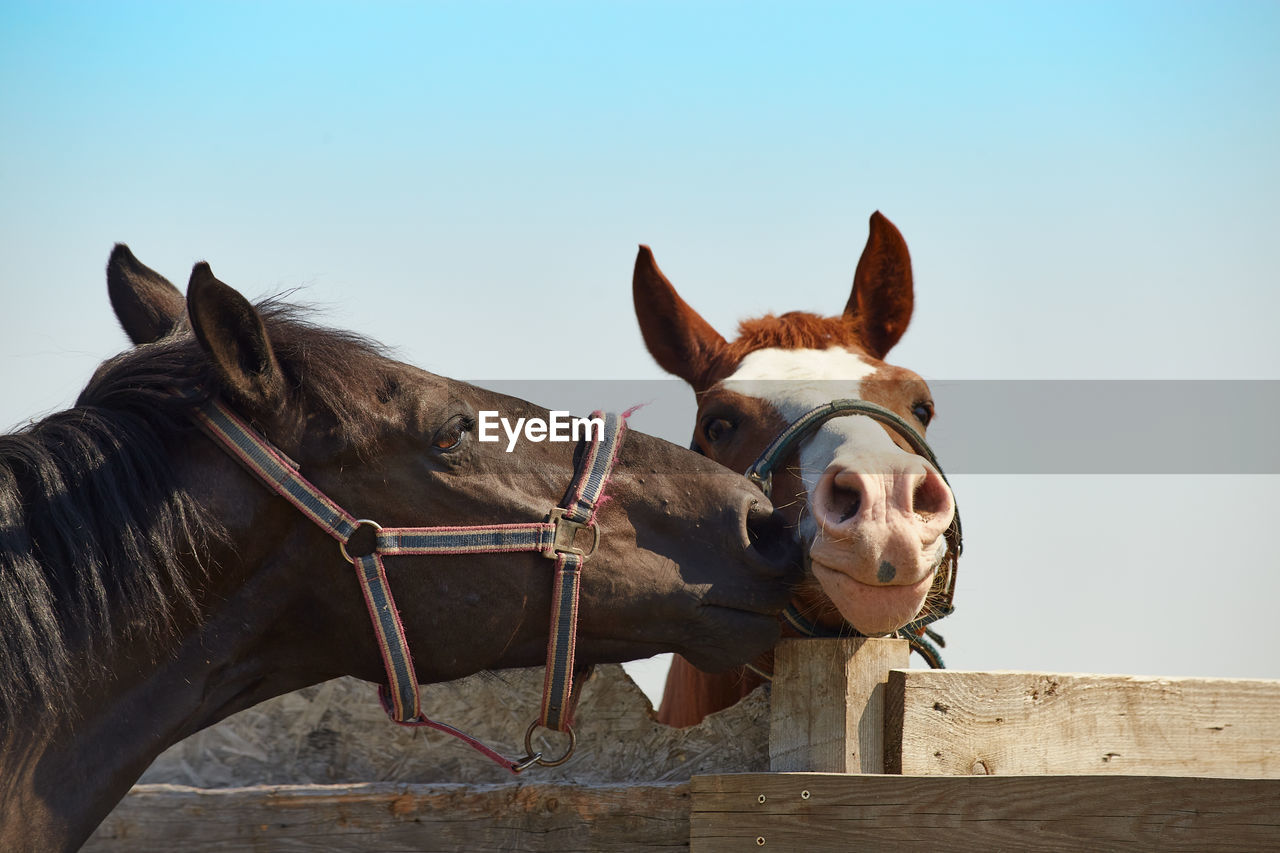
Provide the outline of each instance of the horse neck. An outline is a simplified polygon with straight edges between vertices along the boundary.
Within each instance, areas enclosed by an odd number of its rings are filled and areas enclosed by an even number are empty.
[[[268,698],[323,679],[291,677],[277,659],[290,650],[273,647],[267,638],[278,613],[264,610],[262,602],[279,596],[268,591],[279,579],[268,570],[218,597],[219,604],[184,617],[173,639],[159,646],[146,637],[116,646],[101,663],[111,677],[86,681],[74,704],[51,725],[40,726],[42,709],[33,708],[19,719],[29,723],[0,741],[0,849],[77,849],[161,751],[190,734]]]

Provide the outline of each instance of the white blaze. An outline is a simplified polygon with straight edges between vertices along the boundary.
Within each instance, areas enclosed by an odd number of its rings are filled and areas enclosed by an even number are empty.
[[[836,399],[863,399],[863,380],[879,369],[870,360],[840,347],[824,349],[763,349],[747,354],[735,372],[721,383],[726,390],[769,402],[789,424],[814,408]],[[835,460],[856,455],[866,457],[868,453],[906,453],[894,443],[878,423],[865,416],[834,417],[802,444],[798,456],[801,477],[810,500],[824,471]],[[801,533],[809,541],[818,533],[811,513],[805,513],[801,523]]]

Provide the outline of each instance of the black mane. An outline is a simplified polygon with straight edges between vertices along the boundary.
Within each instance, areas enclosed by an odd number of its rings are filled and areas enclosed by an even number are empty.
[[[64,713],[78,684],[106,676],[103,655],[120,639],[164,640],[173,634],[177,618],[195,607],[207,546],[224,535],[219,522],[178,487],[172,460],[194,431],[177,390],[218,390],[209,364],[185,325],[166,339],[127,351],[102,365],[71,409],[50,416],[0,440],[0,696],[0,733],[18,723],[33,728]],[[391,393],[387,366],[377,345],[355,336],[310,325],[293,307],[270,301],[258,306],[294,397],[332,415],[351,443],[362,447],[372,440],[367,408],[376,395]]]

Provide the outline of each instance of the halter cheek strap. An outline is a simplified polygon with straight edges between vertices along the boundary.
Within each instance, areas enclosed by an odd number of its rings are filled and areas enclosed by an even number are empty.
[[[564,505],[553,508],[546,521],[496,525],[386,528],[369,519],[357,519],[303,477],[295,463],[218,400],[209,400],[192,411],[198,426],[267,486],[298,509],[338,542],[341,555],[353,564],[375,633],[389,683],[379,687],[380,700],[392,721],[405,726],[432,728],[455,736],[516,774],[534,764],[554,766],[567,760],[576,746],[571,725],[577,694],[573,677],[581,567],[598,545],[597,511],[625,433],[625,420],[616,414],[592,414],[603,419],[603,430],[588,445]],[[543,701],[540,714],[525,734],[526,757],[510,760],[452,726],[430,720],[421,711],[417,678],[406,636],[386,575],[383,556],[446,555],[535,552],[556,561]],[[532,735],[538,726],[570,734],[569,750],[557,760],[547,760],[532,749]],[[372,529],[372,551],[350,554],[353,536],[364,528]]]

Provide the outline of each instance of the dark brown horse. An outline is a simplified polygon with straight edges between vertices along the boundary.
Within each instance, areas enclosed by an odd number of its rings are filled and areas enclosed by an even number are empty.
[[[119,245],[108,263],[109,292],[119,320],[136,346],[101,366],[73,407],[0,441],[0,850],[69,850],[80,845],[160,751],[192,732],[272,696],[340,675],[384,681],[382,657],[352,567],[331,537],[270,490],[193,425],[190,391],[218,397],[291,458],[310,481],[354,514],[392,527],[542,522],[573,479],[581,443],[522,443],[516,452],[475,440],[476,412],[491,409],[510,417],[548,416],[544,409],[395,362],[362,338],[313,326],[298,311],[272,301],[255,307],[199,264],[185,296]],[[674,649],[710,670],[737,665],[771,647],[791,580],[785,533],[767,501],[738,474],[656,438],[627,435],[596,521],[599,549],[585,564],[580,595],[578,663],[617,662]],[[548,639],[552,563],[534,552],[445,556],[396,556],[385,563],[420,680],[433,683],[488,669],[542,664]]]
[[[796,311],[742,322],[738,339],[727,342],[678,295],[644,245],[636,261],[633,285],[636,312],[648,350],[663,368],[687,381],[698,396],[694,446],[708,456],[744,473],[787,426],[829,400],[865,400],[890,411],[922,437],[935,411],[929,388],[919,375],[883,361],[908,327],[914,304],[911,263],[906,244],[896,227],[878,212],[870,218],[870,236],[856,270],[852,292],[841,315],[828,317]],[[801,536],[811,567],[789,611],[817,630],[836,631],[846,624],[869,636],[893,632],[914,620],[945,591],[958,544],[954,498],[939,470],[907,441],[902,431],[861,415],[826,420],[781,463],[772,479],[772,498]],[[762,682],[759,673],[772,667],[769,659],[758,660],[755,670],[713,674],[698,671],[696,663],[675,657],[658,717],[671,725],[689,725],[739,700]]]

